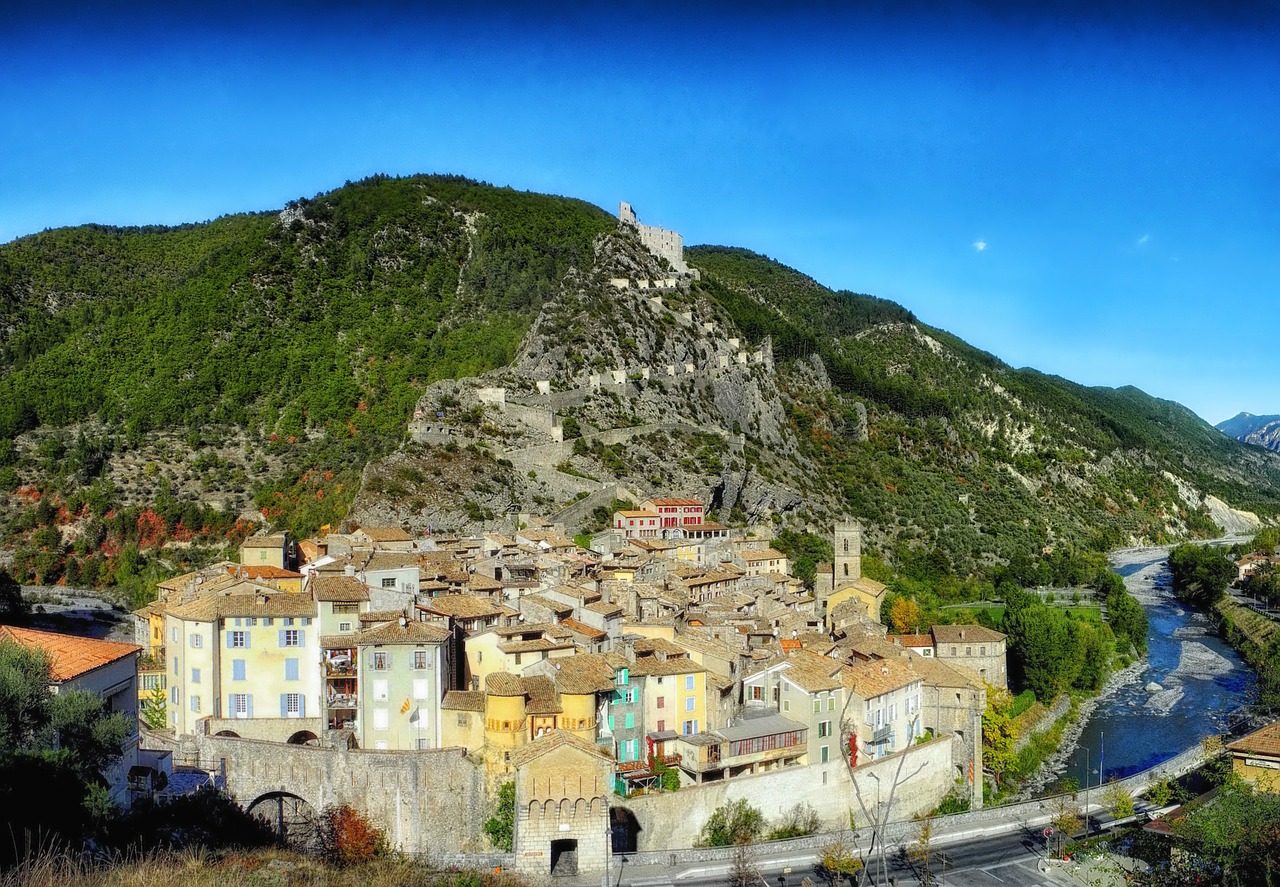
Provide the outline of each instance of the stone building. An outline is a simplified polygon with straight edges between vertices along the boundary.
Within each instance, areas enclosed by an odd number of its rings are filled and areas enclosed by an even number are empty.
[[[517,869],[532,875],[574,875],[608,870],[609,802],[614,763],[608,753],[587,740],[558,729],[528,743],[510,754],[515,774],[515,817],[513,843]]]
[[[934,658],[949,664],[966,668],[978,675],[981,680],[998,688],[1007,689],[1008,681],[1006,658],[1006,635],[980,625],[934,625],[931,630],[934,643]]]

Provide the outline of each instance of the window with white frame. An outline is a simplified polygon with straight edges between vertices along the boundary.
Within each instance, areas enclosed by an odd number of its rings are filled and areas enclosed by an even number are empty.
[[[191,712],[198,713],[201,711],[201,700],[199,695],[194,695],[189,698]]]
[[[297,693],[289,693],[285,695],[285,709],[286,717],[301,717],[302,711],[302,695]]]
[[[243,631],[232,631],[230,634],[230,639],[229,643],[231,648],[245,648],[248,646],[247,637],[247,632]]]
[[[300,632],[295,629],[287,629],[282,632],[283,638],[283,646],[288,647],[296,647],[300,646]]]
[[[343,633],[352,632],[352,622],[340,622],[338,626],[339,632]]]
[[[229,694],[228,716],[232,718],[247,718],[249,715],[249,694]]]
[[[423,670],[430,667],[430,663],[429,652],[425,650],[414,650],[414,670]]]
[[[203,638],[201,634],[197,633],[192,633],[189,638],[189,643],[192,648],[202,648],[203,644]]]

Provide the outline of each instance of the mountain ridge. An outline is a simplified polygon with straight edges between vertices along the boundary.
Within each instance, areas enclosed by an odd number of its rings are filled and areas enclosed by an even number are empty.
[[[1214,426],[1228,436],[1246,443],[1262,447],[1269,450],[1280,452],[1280,415],[1259,415],[1243,412]]]
[[[270,523],[304,532],[348,518],[440,530],[507,525],[515,512],[554,513],[608,490],[699,494],[726,520],[820,529],[848,516],[868,524],[868,541],[898,565],[942,563],[959,572],[990,571],[996,564],[1035,560],[1058,548],[1093,548],[1217,533],[1210,499],[1271,518],[1280,512],[1280,457],[1231,441],[1185,408],[1130,388],[1091,388],[1004,362],[884,299],[826,288],[809,276],[740,247],[698,246],[684,251],[697,276],[679,276],[618,220],[582,201],[501,189],[459,177],[374,177],[282,208],[170,229],[59,229],[0,247],[0,484],[42,486],[61,496],[108,476],[119,495],[144,504],[162,489],[247,510],[251,503],[227,488],[253,487],[253,509]],[[72,480],[39,450],[62,427],[105,440],[99,475]]]

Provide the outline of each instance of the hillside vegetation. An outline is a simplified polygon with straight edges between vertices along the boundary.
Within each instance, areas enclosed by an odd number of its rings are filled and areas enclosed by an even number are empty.
[[[702,277],[653,294],[611,285],[616,279],[657,280],[671,273],[605,212],[581,201],[512,191],[452,176],[367,179],[268,213],[237,215],[177,228],[78,228],[47,231],[0,247],[0,487],[9,494],[5,533],[24,577],[55,581],[67,568],[109,582],[118,553],[130,553],[129,575],[152,575],[149,557],[176,569],[193,544],[213,550],[251,527],[239,516],[306,533],[348,517],[454,530],[498,523],[511,510],[550,514],[615,480],[641,495],[664,492],[703,496],[722,519],[821,531],[847,516],[863,521],[881,562],[922,584],[973,576],[1026,583],[1094,578],[1092,553],[1124,543],[1216,534],[1227,503],[1270,518],[1280,512],[1280,457],[1229,439],[1181,407],[1130,388],[1091,388],[1005,364],[881,298],[827,289],[801,273],[743,249],[698,246],[685,252]],[[478,400],[478,388],[492,385],[557,419],[572,447],[543,458],[550,436]],[[451,428],[451,441],[405,442],[414,411]],[[535,380],[548,381],[557,400],[538,401]],[[597,387],[618,372],[627,382]]]

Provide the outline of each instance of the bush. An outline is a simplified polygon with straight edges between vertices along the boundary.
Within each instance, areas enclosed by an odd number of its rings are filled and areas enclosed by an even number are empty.
[[[506,782],[500,787],[497,808],[493,816],[484,823],[483,830],[495,847],[505,852],[510,852],[513,846],[515,809],[515,782]]]
[[[383,831],[373,826],[364,814],[348,805],[326,808],[323,814],[320,827],[320,853],[325,862],[331,865],[342,867],[367,863],[386,854],[388,849]]]
[[[721,847],[753,843],[759,838],[764,829],[765,822],[762,812],[744,800],[740,799],[717,808],[703,827],[697,846],[708,847]]]
[[[779,840],[816,834],[822,824],[815,809],[806,802],[799,802],[791,808],[768,834],[768,840]]]

